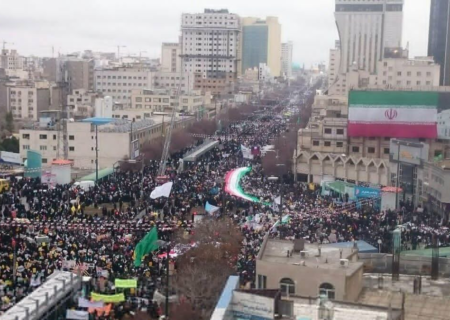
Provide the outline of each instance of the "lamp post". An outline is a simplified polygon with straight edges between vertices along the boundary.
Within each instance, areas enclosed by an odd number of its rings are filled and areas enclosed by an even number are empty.
[[[169,319],[169,268],[170,248],[170,242],[161,240],[157,240],[157,243],[159,247],[165,247],[167,256],[166,257],[166,281],[165,300],[165,319]]]
[[[95,162],[96,168],[96,185],[98,182],[98,173],[99,169],[98,158],[98,125],[95,125],[95,135],[96,145],[95,149],[96,151],[96,158]]]
[[[134,157],[134,152],[133,139],[133,125],[135,122],[135,118],[133,118],[130,125],[131,125],[130,131],[130,154],[129,159],[132,160],[136,157]]]

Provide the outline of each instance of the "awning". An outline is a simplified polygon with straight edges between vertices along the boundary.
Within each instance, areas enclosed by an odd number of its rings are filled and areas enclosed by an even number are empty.
[[[110,175],[114,172],[113,168],[104,168],[106,169],[99,170],[98,173],[98,179],[100,180]],[[96,173],[94,170],[94,172],[81,178],[77,179],[77,181],[96,181]]]

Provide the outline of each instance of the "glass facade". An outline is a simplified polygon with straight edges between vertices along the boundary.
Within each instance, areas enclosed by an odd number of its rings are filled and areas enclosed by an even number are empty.
[[[268,25],[253,25],[249,26],[243,26],[242,37],[243,41],[242,48],[242,73],[245,73],[246,70],[250,68],[259,67],[259,63],[267,63],[268,49]]]
[[[450,85],[450,64],[450,56],[447,51],[450,50],[449,31],[448,18],[449,20],[449,0],[432,0],[431,4],[430,15],[429,37],[428,50],[428,55],[433,56],[435,61],[440,64],[441,68],[440,77],[440,85],[444,85],[446,86]]]

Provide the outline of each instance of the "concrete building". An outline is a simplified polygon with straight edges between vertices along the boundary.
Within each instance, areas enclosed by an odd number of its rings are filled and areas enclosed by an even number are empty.
[[[440,85],[446,86],[450,86],[450,27],[449,23],[450,15],[450,11],[449,0],[431,0],[430,18],[429,22],[428,55],[433,57],[437,64],[439,64],[441,68],[440,79]]]
[[[282,71],[283,75],[287,78],[291,78],[292,76],[292,67],[293,59],[292,61],[293,49],[293,45],[292,41],[290,41],[286,43],[282,43],[281,56]]]
[[[6,70],[23,70],[24,66],[23,64],[24,62],[24,58],[20,56],[16,50],[14,50],[2,49],[0,59],[0,68],[2,68]]]
[[[417,57],[413,59],[409,59],[405,57],[397,58],[387,58],[377,62],[377,73],[373,74],[364,70],[355,70],[344,73],[335,73],[335,69],[331,70],[331,59],[336,60],[337,55],[339,55],[338,51],[331,52],[330,59],[330,65],[329,82],[328,94],[333,95],[347,95],[351,89],[374,88],[404,89],[409,90],[428,87],[430,89],[434,88],[439,85],[440,70],[440,66],[434,62],[431,57]]]
[[[190,14],[186,13],[182,15],[182,22],[181,26],[182,64],[185,72],[195,73],[195,88],[207,91],[211,91],[214,94],[227,94],[233,92],[238,70],[240,27],[240,21],[238,15],[230,13],[225,9],[219,10],[205,9],[203,13]]]
[[[67,103],[69,114],[69,118],[80,119],[91,117],[94,115],[94,107],[96,98],[98,98],[98,94],[91,91],[87,91],[83,89],[77,89],[79,90],[74,90],[72,94],[67,96]]]
[[[161,62],[161,71],[171,73],[180,73],[182,69],[181,66],[181,45],[178,43],[162,43]]]
[[[131,106],[131,94],[132,90],[137,89],[152,88],[153,79],[154,73],[148,69],[138,68],[133,68],[119,67],[108,69],[96,70],[94,74],[95,82],[95,91],[112,97],[115,103],[119,103],[127,106]]]
[[[335,48],[330,50],[328,69],[328,85],[329,87],[333,85],[336,81],[339,74],[340,58],[340,44],[339,40],[336,40],[335,44]]]
[[[450,110],[444,110],[438,114],[437,124],[438,130],[438,137],[439,139],[443,139],[450,140]]]
[[[130,156],[131,148],[131,141],[138,140],[140,146],[149,141],[161,136],[162,132],[163,126],[160,120],[145,119],[147,120],[136,121],[132,125],[130,120],[118,120],[106,125],[98,126],[99,164],[99,169],[111,167],[118,161]],[[67,127],[68,136],[69,160],[73,161],[75,168],[95,170],[95,146],[96,142],[95,137],[95,126],[89,123],[83,122],[68,122]],[[52,126],[41,127],[37,124],[32,128],[20,130],[20,153],[22,160],[26,160],[27,150],[35,150],[41,153],[43,164],[50,164],[53,160],[57,158],[57,147],[58,147],[56,127]],[[176,128],[180,126],[178,120]]]
[[[48,110],[50,105],[50,90],[47,83],[33,82],[21,82],[7,85],[7,111],[12,113],[15,120],[23,120],[34,121],[38,120],[39,111]]]
[[[266,235],[256,261],[256,267],[257,289],[263,289],[280,288],[283,296],[296,295],[310,297],[322,295],[326,296],[330,299],[353,302],[357,300],[362,288],[363,263],[358,261],[357,250],[349,249],[342,249],[326,246],[320,246],[313,244],[305,244],[303,239],[294,242],[290,241],[269,239]]]
[[[258,80],[264,82],[273,80],[273,76],[270,67],[269,67],[264,63],[260,63],[258,67]]]
[[[241,18],[242,33],[241,52],[242,67],[241,72],[243,73],[248,69],[258,67],[261,63],[265,63],[270,69],[273,77],[278,77],[282,75],[282,66],[281,61],[282,57],[281,36],[281,25],[280,25],[277,17],[268,17],[264,20],[253,17]]]
[[[345,73],[354,69],[359,70],[363,70],[373,73],[377,73],[377,62],[382,59],[386,48],[399,48],[402,44],[403,0],[336,0],[335,15],[341,46],[341,50],[340,73]]]
[[[188,93],[194,90],[195,82],[195,76],[193,72],[185,72],[181,73],[171,72],[163,72],[161,71],[154,74],[152,86],[145,89],[169,89],[178,90],[181,86],[181,93]]]
[[[68,88],[68,92],[72,92],[77,89],[83,89],[88,91],[90,90],[94,90],[94,68],[95,64],[94,60],[71,59],[64,62],[63,67],[63,76],[65,76]]]

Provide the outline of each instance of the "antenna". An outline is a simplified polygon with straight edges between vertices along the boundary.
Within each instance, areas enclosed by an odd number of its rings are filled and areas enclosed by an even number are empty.
[[[120,62],[120,48],[126,48],[126,46],[122,45],[117,45],[117,58]]]
[[[14,45],[14,43],[10,42],[3,41],[2,43],[3,45],[2,49],[5,50],[6,46],[6,44],[9,44]]]

